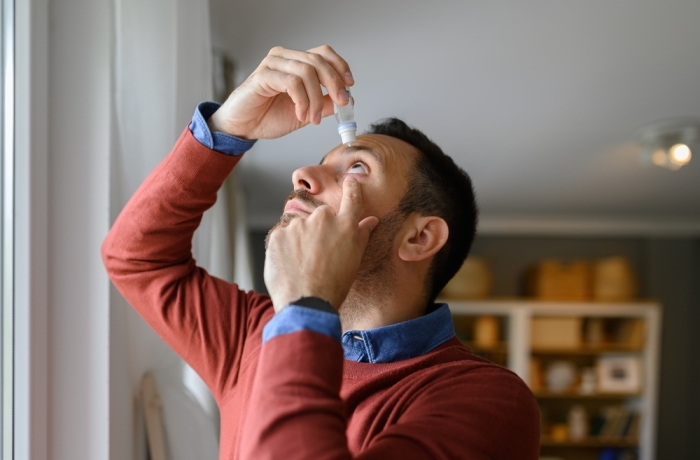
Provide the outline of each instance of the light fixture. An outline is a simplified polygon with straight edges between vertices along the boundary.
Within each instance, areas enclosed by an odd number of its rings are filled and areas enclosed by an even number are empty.
[[[672,146],[669,150],[669,160],[677,165],[682,166],[686,164],[691,160],[692,154],[690,148],[685,144],[680,143]]]
[[[640,161],[645,164],[651,164],[673,170],[677,170],[689,163],[692,158],[692,150],[700,148],[700,118],[680,117],[654,122],[646,125],[637,130],[634,135],[635,139],[641,146]]]

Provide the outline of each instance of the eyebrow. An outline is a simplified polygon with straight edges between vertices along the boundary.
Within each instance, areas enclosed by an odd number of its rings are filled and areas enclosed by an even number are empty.
[[[358,145],[345,146],[345,148],[339,152],[344,155],[351,154],[362,151],[368,153],[375,158],[376,161],[379,165],[381,170],[384,171],[384,163],[380,155],[372,148],[368,146]],[[323,163],[328,155],[324,156],[319,164],[323,164]]]

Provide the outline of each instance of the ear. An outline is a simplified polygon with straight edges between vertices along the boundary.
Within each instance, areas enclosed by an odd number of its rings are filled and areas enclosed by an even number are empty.
[[[398,252],[399,258],[405,261],[412,261],[416,262],[430,258],[440,250],[445,244],[448,238],[449,232],[448,226],[442,218],[434,216],[422,216],[414,215],[409,219],[407,231]]]

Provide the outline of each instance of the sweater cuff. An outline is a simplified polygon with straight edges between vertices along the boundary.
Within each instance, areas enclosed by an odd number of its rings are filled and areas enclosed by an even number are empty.
[[[304,330],[312,331],[335,338],[340,344],[342,332],[339,317],[337,313],[332,313],[312,308],[293,305],[289,305],[276,314],[272,318],[263,329],[263,344],[269,340],[277,336]]]
[[[231,155],[239,155],[251,149],[256,141],[243,139],[226,133],[216,131],[211,132],[206,120],[220,107],[220,104],[213,102],[202,102],[196,108],[192,118],[189,128],[195,139],[205,146],[220,153]]]

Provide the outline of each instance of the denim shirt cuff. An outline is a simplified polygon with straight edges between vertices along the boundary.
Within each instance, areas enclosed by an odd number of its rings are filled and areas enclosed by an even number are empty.
[[[289,305],[274,315],[272,319],[266,324],[263,330],[263,343],[277,336],[304,330],[312,331],[335,338],[340,344],[341,340],[341,326],[338,314],[307,307],[293,305]]]
[[[189,127],[190,131],[197,141],[208,148],[224,154],[233,155],[239,155],[244,153],[252,148],[256,141],[243,139],[232,135],[217,131],[211,132],[206,120],[220,107],[220,104],[213,102],[202,102],[196,108]]]

